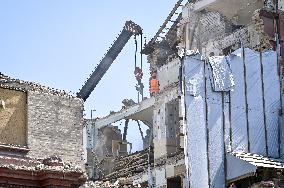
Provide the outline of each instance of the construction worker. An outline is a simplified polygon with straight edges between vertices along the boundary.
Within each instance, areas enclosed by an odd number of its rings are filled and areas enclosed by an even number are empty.
[[[153,96],[154,94],[159,92],[159,83],[157,79],[157,73],[158,72],[154,71],[151,73],[150,84],[150,96]]]

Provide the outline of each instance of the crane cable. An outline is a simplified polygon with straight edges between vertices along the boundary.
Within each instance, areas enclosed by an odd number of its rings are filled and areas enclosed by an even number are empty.
[[[135,75],[135,71],[137,66],[137,55],[138,47],[136,35],[134,35],[135,45],[135,56],[134,60],[135,64],[134,69],[134,73]],[[139,97],[139,90],[137,94],[138,100],[138,104],[140,102]],[[137,86],[136,89],[137,91]]]
[[[143,70],[143,57],[142,53],[143,47],[143,33],[141,33],[140,36],[141,36],[140,45],[140,54],[141,66],[141,70]],[[143,94],[142,93],[142,95],[143,95]]]
[[[145,140],[145,139],[143,135],[143,130],[142,132],[141,126],[139,120],[136,120],[139,130],[143,143]]]
[[[135,87],[138,92],[137,94],[138,96],[138,104],[140,101],[140,94],[143,101],[143,91],[144,85],[141,81],[143,76],[143,70],[142,72],[143,66],[143,57],[142,53],[143,47],[143,34],[141,33],[139,34],[141,38],[140,43],[140,68],[139,65],[137,67],[137,54],[138,48],[137,35],[134,35],[135,45],[135,55],[134,60],[135,64],[134,71],[135,76],[138,83],[137,84]]]
[[[143,56],[142,52],[143,48],[143,33],[141,33],[140,37],[141,35],[140,44],[140,54],[141,66],[141,70],[143,74]],[[143,95],[144,95],[143,89],[142,87],[141,96],[142,100],[141,98],[142,102],[144,97]]]
[[[136,68],[137,64],[137,53],[138,49],[137,44],[137,40],[136,35],[134,35],[135,45],[135,61],[134,59],[135,63],[135,67],[133,68]]]
[[[141,49],[140,56],[140,69],[143,70],[143,56],[142,52],[143,48],[143,35],[141,32],[140,37],[141,37],[140,44],[140,51]],[[137,66],[137,60],[138,44],[136,35],[134,35],[135,45],[135,61],[134,59],[135,63],[135,69]]]
[[[126,141],[127,139],[126,140],[127,134],[128,129],[129,119],[126,119],[125,122],[124,130],[123,135],[123,141]]]

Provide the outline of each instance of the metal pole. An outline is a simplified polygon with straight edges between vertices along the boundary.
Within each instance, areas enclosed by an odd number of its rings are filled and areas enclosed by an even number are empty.
[[[92,110],[91,111],[91,119],[93,119],[93,113],[92,112],[97,110],[94,109]]]

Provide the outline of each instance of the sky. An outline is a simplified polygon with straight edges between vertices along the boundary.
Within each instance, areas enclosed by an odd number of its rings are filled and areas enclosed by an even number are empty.
[[[22,1],[18,0],[0,0],[0,72],[14,78],[18,78],[22,80],[37,82],[44,85],[59,89],[77,93],[113,42],[123,28],[125,21],[131,20],[138,24],[143,28],[143,32],[147,41],[152,38],[168,15],[176,2],[175,0],[139,0],[106,0],[102,1],[96,0],[29,0]],[[136,80],[133,73],[134,69],[134,54],[135,50],[134,39],[131,38],[118,57],[85,103],[85,117],[90,119],[90,111],[94,109],[93,117],[102,117],[108,115],[110,111],[117,111],[121,109],[122,105],[121,101],[126,98],[130,99],[137,100],[137,93],[135,89]],[[141,149],[142,145],[141,140],[137,141],[139,132],[136,124],[132,123],[129,129],[129,133],[127,139],[134,144],[133,150]],[[148,91],[149,69],[145,55],[143,65],[145,90],[146,96],[149,96]],[[144,132],[147,127],[143,125]]]

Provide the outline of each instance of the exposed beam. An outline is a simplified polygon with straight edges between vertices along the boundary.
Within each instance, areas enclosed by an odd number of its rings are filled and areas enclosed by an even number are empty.
[[[153,105],[154,107],[155,100],[153,97],[148,99],[147,99],[135,105],[129,107],[113,114],[111,114],[107,116],[96,120],[95,122],[95,126],[98,130],[99,129],[112,123],[114,123],[120,120],[125,119],[131,119],[131,116],[133,116],[138,113],[147,110],[152,110]]]

